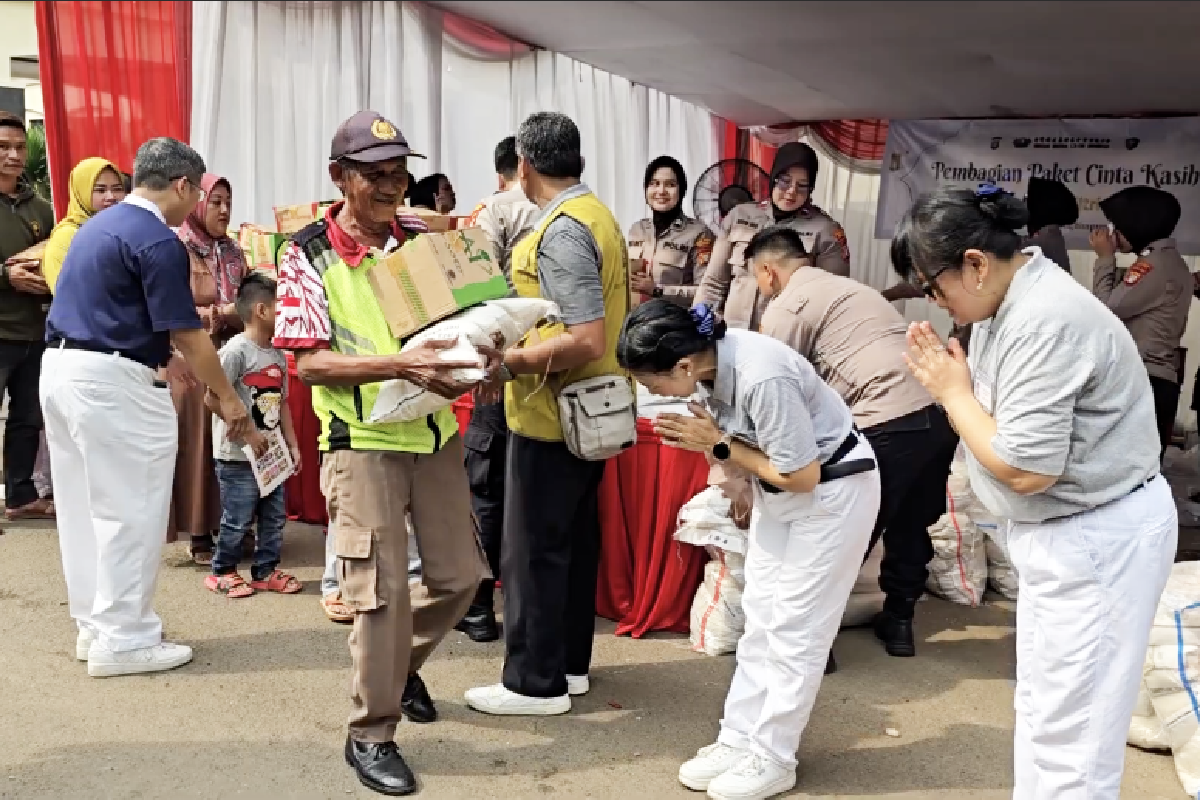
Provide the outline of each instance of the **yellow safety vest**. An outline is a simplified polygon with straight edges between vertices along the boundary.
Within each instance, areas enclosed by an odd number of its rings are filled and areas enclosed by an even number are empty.
[[[602,375],[630,375],[617,364],[616,352],[620,331],[631,307],[627,247],[624,235],[610,210],[590,192],[563,202],[517,245],[512,256],[512,282],[519,297],[542,298],[536,260],[538,247],[549,224],[564,214],[587,226],[602,254],[601,275],[605,313],[605,353],[600,359],[574,369],[543,375],[519,375],[505,387],[505,408],[509,429],[520,435],[544,441],[563,441],[557,398],[558,390],[579,380]],[[552,338],[566,332],[563,324],[543,321],[516,346]]]
[[[392,334],[369,282],[368,272],[374,262],[374,255],[368,255],[356,269],[345,263],[330,243],[325,232],[325,220],[320,220],[294,235],[293,239],[321,276],[325,290],[331,327],[331,350],[348,355],[392,355],[400,352],[401,344]],[[374,424],[367,422],[379,391],[379,382],[352,387],[314,386],[312,390],[313,408],[321,424],[319,446],[322,451],[349,449],[368,451],[392,451],[423,454],[437,452],[459,429],[452,408],[447,407],[422,419],[406,422]]]

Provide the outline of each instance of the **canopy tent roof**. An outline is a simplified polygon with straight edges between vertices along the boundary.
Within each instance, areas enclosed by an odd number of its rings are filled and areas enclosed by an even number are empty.
[[[1195,35],[1200,29],[1200,3],[1151,1],[1067,2],[631,2],[615,0],[563,3],[450,0],[431,4],[482,22],[520,41],[557,52],[704,107],[743,126],[827,119],[1114,115],[1200,112],[1200,62]]]

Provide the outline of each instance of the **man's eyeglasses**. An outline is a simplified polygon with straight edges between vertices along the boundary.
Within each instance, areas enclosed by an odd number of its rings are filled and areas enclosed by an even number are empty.
[[[776,178],[774,184],[781,192],[786,192],[794,188],[799,193],[805,193],[811,190],[810,184],[796,181],[785,175]]]
[[[177,180],[182,178],[185,182],[199,193],[199,202],[203,202],[207,196],[207,192],[197,184],[189,177],[185,175],[181,175],[171,179],[173,180]]]

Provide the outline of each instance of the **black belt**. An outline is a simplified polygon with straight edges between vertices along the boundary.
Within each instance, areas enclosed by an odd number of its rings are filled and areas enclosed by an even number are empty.
[[[112,348],[72,339],[56,339],[48,343],[47,348],[77,350],[121,357],[151,369],[157,369],[157,366],[148,365],[140,359]]]
[[[870,458],[858,459],[846,462],[842,460],[858,445],[860,433],[854,427],[846,438],[820,468],[820,483],[824,483],[869,471],[876,468],[876,461]],[[764,492],[771,494],[782,494],[785,490],[759,479],[760,484]]]

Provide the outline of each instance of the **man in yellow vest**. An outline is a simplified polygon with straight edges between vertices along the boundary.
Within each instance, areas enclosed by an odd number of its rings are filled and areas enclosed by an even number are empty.
[[[518,177],[526,196],[540,208],[540,214],[513,253],[511,275],[518,296],[547,298],[559,306],[562,323],[544,324],[504,354],[500,370],[509,432],[501,569],[504,597],[505,660],[502,683],[467,691],[467,704],[484,713],[506,715],[558,715],[571,710],[570,696],[586,693],[593,638],[600,537],[597,494],[605,464],[581,460],[570,453],[563,440],[556,391],[586,377],[628,374],[617,365],[616,350],[620,329],[630,307],[628,259],[624,234],[609,209],[580,181],[583,165],[579,130],[566,115],[541,111],[530,116],[517,131]]]
[[[294,351],[300,379],[313,386],[313,406],[321,425],[321,484],[327,503],[343,603],[356,611],[349,643],[353,662],[353,704],[344,756],[364,785],[385,795],[411,795],[418,786],[392,738],[402,714],[413,721],[432,722],[437,714],[417,670],[466,609],[487,569],[474,534],[461,439],[450,407],[414,422],[378,424],[365,423],[383,380],[403,378],[450,399],[472,388],[453,379],[450,370],[468,365],[440,359],[445,342],[400,353],[400,342],[391,334],[367,276],[376,259],[427,229],[417,217],[397,214],[408,181],[407,156],[416,157],[397,128],[374,111],[362,111],[341,124],[332,142],[329,172],[345,199],[329,208],[323,218],[296,233],[280,255],[275,346]],[[423,557],[423,585],[409,594],[406,508]]]

